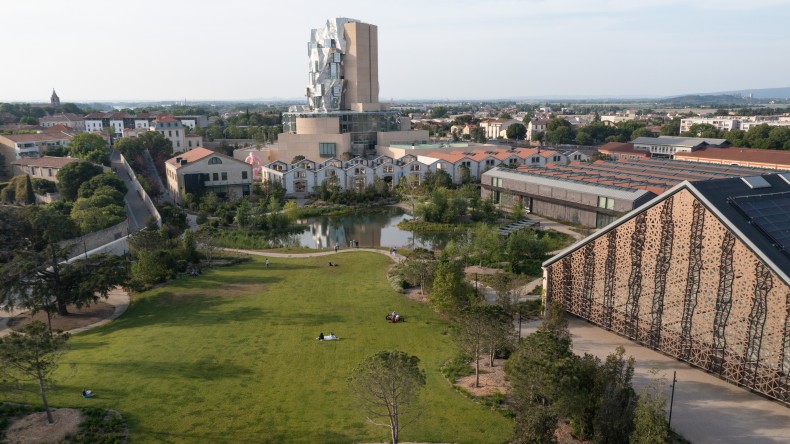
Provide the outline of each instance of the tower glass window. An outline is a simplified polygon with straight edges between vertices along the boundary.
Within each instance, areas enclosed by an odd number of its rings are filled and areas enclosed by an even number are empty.
[[[319,143],[319,155],[322,157],[334,157],[336,154],[336,143],[327,143],[321,142],[323,143]]]

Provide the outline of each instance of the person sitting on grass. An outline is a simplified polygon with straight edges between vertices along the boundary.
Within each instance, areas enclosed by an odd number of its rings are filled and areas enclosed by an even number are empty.
[[[325,338],[324,334],[323,333],[322,331],[317,338],[319,341],[323,341]]]
[[[338,339],[337,336],[335,336],[333,332],[329,332],[331,333],[323,339],[328,340],[336,340]]]
[[[90,398],[94,397],[94,394],[92,392],[92,390],[86,389],[85,388],[82,392],[83,399],[84,398]]]

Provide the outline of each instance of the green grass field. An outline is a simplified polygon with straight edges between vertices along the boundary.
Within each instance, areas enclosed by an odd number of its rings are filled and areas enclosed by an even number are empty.
[[[390,260],[382,254],[358,252],[320,258],[298,259],[271,258],[270,269],[264,269],[262,257],[236,266],[208,270],[198,277],[184,277],[136,297],[127,314],[108,325],[73,337],[59,373],[59,389],[49,397],[54,406],[99,406],[118,410],[128,419],[132,442],[331,442],[388,441],[388,428],[371,426],[348,392],[346,377],[367,356],[381,350],[395,348],[418,356],[429,380],[420,397],[426,409],[422,418],[402,431],[401,441],[477,443],[506,441],[512,432],[512,421],[456,393],[441,376],[439,367],[456,353],[456,346],[447,332],[447,325],[426,307],[408,300],[388,287],[385,274]],[[383,319],[386,312],[395,309],[407,318],[403,324],[389,324]],[[318,342],[316,335],[333,331],[341,341]],[[79,393],[87,386],[99,395],[96,399],[83,400]],[[336,269],[326,266],[329,260],[341,263]]]

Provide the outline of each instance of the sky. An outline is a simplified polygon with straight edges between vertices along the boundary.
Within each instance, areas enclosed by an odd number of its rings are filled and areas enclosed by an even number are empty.
[[[2,0],[4,69],[0,71],[0,101],[48,101],[53,87],[63,102],[113,101],[302,99],[308,72],[307,46],[312,28],[322,27],[330,17],[349,17],[378,26],[380,100],[488,100],[524,97],[659,97],[695,93],[790,86],[790,25],[790,0],[443,0],[349,1],[139,0],[128,2],[97,0]]]

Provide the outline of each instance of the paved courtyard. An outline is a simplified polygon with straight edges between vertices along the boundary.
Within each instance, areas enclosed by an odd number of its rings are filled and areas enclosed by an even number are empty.
[[[579,319],[569,318],[569,326],[572,336],[574,351],[578,354],[591,353],[603,359],[619,345],[625,346],[627,356],[633,356],[636,361],[634,381],[636,387],[641,387],[647,380],[651,368],[658,368],[666,378],[668,391],[673,371],[678,371],[671,426],[694,444],[713,443],[790,443],[790,408],[735,386],[701,370],[659,353],[641,346],[615,334]],[[522,336],[535,330],[536,324],[522,327]]]

